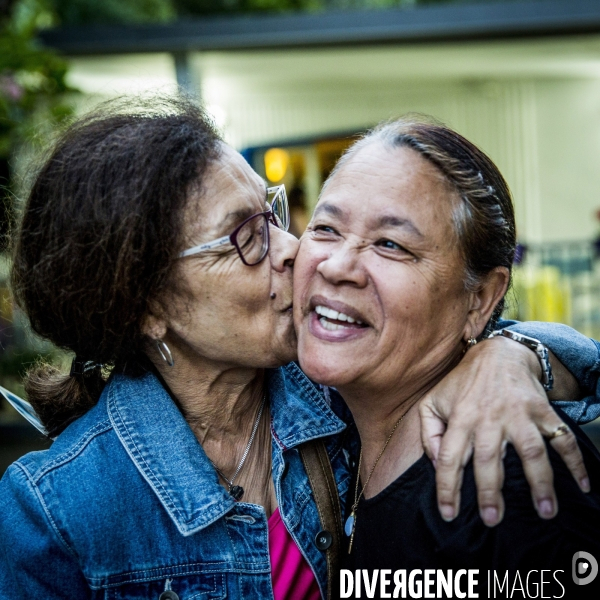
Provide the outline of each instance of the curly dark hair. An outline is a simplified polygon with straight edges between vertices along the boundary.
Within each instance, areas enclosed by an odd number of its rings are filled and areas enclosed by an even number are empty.
[[[177,286],[174,264],[181,250],[184,213],[191,194],[199,191],[208,165],[220,156],[220,136],[201,108],[183,97],[157,97],[145,100],[122,99],[107,102],[70,126],[58,140],[32,186],[16,237],[11,282],[16,302],[25,312],[35,333],[84,360],[118,369],[142,367],[145,363],[144,347],[147,341],[142,332],[142,319],[160,304],[166,290]],[[39,364],[26,373],[25,387],[30,401],[52,437],[98,402],[104,383],[100,366],[85,376],[71,376],[48,364]]]

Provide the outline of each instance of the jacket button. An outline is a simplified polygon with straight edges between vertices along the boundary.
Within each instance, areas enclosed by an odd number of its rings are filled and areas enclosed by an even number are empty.
[[[321,530],[317,535],[315,539],[315,544],[318,549],[323,551],[328,549],[331,545],[333,541],[333,537],[331,533],[325,530]]]
[[[159,600],[179,600],[179,596],[174,592],[170,590],[166,590],[168,591],[164,591],[159,597]]]

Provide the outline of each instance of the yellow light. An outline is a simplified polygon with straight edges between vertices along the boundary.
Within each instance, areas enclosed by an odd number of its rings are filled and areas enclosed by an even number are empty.
[[[288,167],[290,158],[288,153],[286,150],[279,148],[271,148],[264,154],[265,172],[268,180],[272,182],[280,182],[284,177]]]

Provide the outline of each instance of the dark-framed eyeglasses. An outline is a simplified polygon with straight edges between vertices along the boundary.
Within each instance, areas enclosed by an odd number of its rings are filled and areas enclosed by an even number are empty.
[[[270,209],[253,215],[244,220],[231,234],[187,249],[180,254],[181,258],[194,255],[229,244],[235,247],[243,263],[248,266],[253,266],[261,262],[267,255],[270,247],[269,222],[283,230],[288,232],[290,221],[289,208],[285,186],[280,185],[267,188],[267,203]]]

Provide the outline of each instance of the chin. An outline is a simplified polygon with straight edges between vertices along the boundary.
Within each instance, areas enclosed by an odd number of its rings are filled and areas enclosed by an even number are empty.
[[[330,356],[324,356],[314,352],[301,350],[299,353],[299,364],[305,374],[313,381],[320,384],[332,387],[337,387],[351,382],[354,378],[355,369],[348,369],[348,362],[337,360]]]

